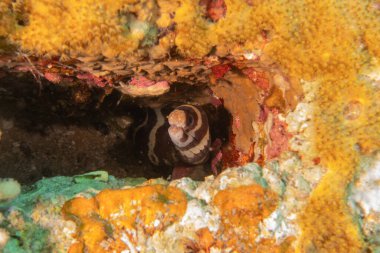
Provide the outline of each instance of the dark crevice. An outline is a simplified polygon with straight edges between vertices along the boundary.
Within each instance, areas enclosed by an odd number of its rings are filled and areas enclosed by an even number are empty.
[[[75,83],[56,85],[43,80],[40,86],[34,79],[32,75],[19,77],[6,75],[0,78],[0,127],[2,134],[0,141],[0,177],[11,177],[28,184],[45,177],[63,175],[70,176],[97,170],[107,170],[110,174],[120,177],[140,177],[153,178],[162,177],[167,178],[171,172],[171,168],[158,168],[153,166],[147,161],[135,155],[134,147],[128,137],[128,123],[134,114],[134,109],[152,104],[179,103],[193,103],[197,101],[204,101],[207,94],[207,87],[199,87],[178,84],[174,85],[170,93],[158,98],[143,98],[137,99],[123,98],[119,92],[115,90],[106,96],[103,89],[90,87],[84,84]],[[229,119],[229,114],[224,110],[216,110],[212,105],[208,105],[209,114],[213,121],[218,121],[211,130],[213,136],[221,136],[227,142]]]

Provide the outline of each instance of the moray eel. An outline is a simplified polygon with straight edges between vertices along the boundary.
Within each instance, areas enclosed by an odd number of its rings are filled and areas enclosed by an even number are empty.
[[[157,166],[170,166],[193,165],[203,164],[208,160],[209,156],[211,141],[208,118],[206,114],[202,108],[198,106],[185,104],[174,108],[165,108],[146,109],[145,116],[136,126],[134,132],[134,141],[138,146],[138,150],[148,158],[151,163]]]

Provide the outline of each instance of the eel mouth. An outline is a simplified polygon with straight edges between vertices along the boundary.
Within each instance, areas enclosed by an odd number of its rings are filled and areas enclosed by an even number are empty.
[[[167,116],[169,125],[168,132],[171,139],[175,144],[179,144],[180,143],[185,139],[186,139],[186,131],[187,123],[186,125],[187,119],[186,112],[182,110],[176,109],[175,109]]]
[[[180,142],[183,138],[185,134],[184,129],[175,125],[171,125],[168,130],[169,135],[171,139],[175,142]]]

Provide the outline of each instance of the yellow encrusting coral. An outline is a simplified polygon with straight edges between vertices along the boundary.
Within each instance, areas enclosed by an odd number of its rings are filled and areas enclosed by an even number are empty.
[[[221,219],[221,227],[219,230],[218,238],[222,248],[231,248],[238,252],[253,252],[266,244],[267,249],[272,252],[278,250],[281,246],[276,244],[275,242],[261,241],[255,244],[255,240],[259,232],[259,223],[273,212],[277,205],[277,197],[275,193],[267,190],[259,185],[252,185],[248,186],[242,186],[219,191],[214,198],[213,203],[220,211]]]
[[[264,3],[272,8],[269,13],[261,12],[266,21],[271,14],[276,13],[271,31],[272,36],[271,40],[265,48],[264,52],[270,60],[277,63],[289,75],[298,79],[316,80],[320,82],[315,105],[314,124],[316,130],[314,144],[322,163],[330,170],[311,197],[310,202],[300,220],[303,233],[299,243],[300,253],[312,249],[317,251],[336,252],[358,252],[363,246],[358,229],[349,212],[345,200],[346,194],[345,190],[357,168],[360,153],[370,152],[379,148],[380,128],[378,123],[380,119],[379,92],[376,88],[359,80],[360,69],[369,61],[372,52],[376,57],[379,46],[374,44],[368,43],[366,37],[377,34],[380,27],[378,22],[374,22],[374,11],[363,15],[371,18],[362,17],[361,12],[349,8],[352,3],[348,1],[346,5],[330,1],[294,1],[279,7],[274,3]],[[360,111],[357,118],[345,117],[353,102]],[[362,3],[357,3],[359,9],[370,8],[370,4]],[[255,19],[263,17],[255,14]],[[369,50],[366,52],[361,43]]]
[[[124,250],[132,250],[126,246],[125,240],[135,241],[133,234],[142,231],[149,233],[163,229],[173,223],[179,221],[181,217],[185,214],[187,202],[185,194],[177,188],[163,185],[149,185],[131,189],[113,190],[105,190],[99,193],[93,198],[88,199],[79,197],[65,203],[63,210],[65,217],[76,222],[78,226],[77,236],[78,242],[72,245],[70,249],[70,253],[81,252],[85,249],[89,252],[120,252]]]
[[[318,98],[315,107],[315,114],[312,120],[316,130],[314,144],[322,162],[329,170],[312,195],[301,219],[301,227],[303,231],[300,244],[302,250],[313,248],[320,250],[340,252],[359,252],[363,246],[358,230],[346,203],[346,188],[352,179],[358,167],[361,154],[368,154],[380,148],[379,140],[380,136],[380,94],[376,87],[370,84],[358,81],[354,82],[348,79],[343,81],[327,80],[319,86]]]
[[[335,172],[328,172],[313,192],[303,213],[300,218],[300,222],[302,234],[299,239],[298,252],[350,252],[354,253],[363,251],[363,243],[357,225],[352,216],[345,200],[347,181],[347,177],[342,176]],[[340,167],[341,171],[348,168]]]
[[[99,1],[95,2],[88,0],[83,1],[63,0],[58,1],[42,0],[25,0],[17,5],[24,5],[28,23],[16,32],[7,31],[4,33],[20,44],[22,48],[38,54],[67,54],[71,56],[104,54],[109,56],[128,55],[135,52],[152,24],[164,29],[175,24],[175,44],[184,56],[195,57],[204,57],[214,46],[221,55],[228,53],[243,53],[261,49],[264,42],[268,42],[264,48],[265,58],[275,62],[294,76],[310,79],[320,74],[329,73],[339,74],[347,77],[347,73],[358,68],[361,63],[360,43],[364,43],[369,52],[378,57],[380,50],[378,42],[380,31],[378,9],[373,1],[355,1],[351,0],[341,1],[281,0],[256,1],[236,0],[225,0],[226,8],[226,15],[214,23],[205,18],[205,9],[197,1],[137,0]],[[9,13],[7,1],[0,8],[2,15]]]
[[[212,248],[224,249],[229,248],[236,252],[294,252],[293,237],[288,237],[280,243],[273,239],[263,238],[256,240],[260,232],[259,224],[276,209],[278,202],[278,197],[276,193],[257,184],[246,185],[231,187],[217,192],[209,204],[211,208],[220,219],[220,223],[217,230],[210,231],[211,227],[204,227],[191,232],[182,218],[190,214],[192,218],[191,222],[198,223],[196,216],[197,211],[188,206],[188,202],[184,193],[179,188],[163,185],[147,185],[129,189],[115,190],[103,190],[92,198],[78,197],[68,201],[63,205],[62,211],[65,218],[74,221],[77,225],[77,232],[72,236],[76,239],[70,247],[69,253],[85,252],[121,252],[128,249],[132,252],[138,248],[145,249],[152,243],[149,238],[158,238],[166,233],[175,233],[172,239],[171,246],[163,243],[163,247],[168,247],[168,252],[184,252],[187,247],[192,247],[208,251]]]
[[[227,11],[226,16],[215,23],[211,23],[202,16],[202,11],[196,1],[187,0],[183,2],[181,6],[176,12],[175,21],[177,25],[176,44],[184,55],[192,57],[201,57],[208,53],[212,47],[225,48],[230,52],[246,52],[258,48],[264,37],[268,37],[268,42],[264,48],[264,58],[279,65],[290,75],[309,80],[328,74],[334,75],[338,78],[346,78],[355,74],[366,59],[365,55],[360,48],[363,42],[370,52],[378,52],[380,48],[375,42],[380,30],[378,10],[372,6],[371,1],[317,1],[306,0],[288,1],[271,0],[259,2],[254,1],[253,5],[249,5],[246,0],[226,0]]]
[[[260,49],[262,53],[260,63],[265,66],[275,66],[292,79],[314,81],[318,84],[312,123],[315,130],[313,141],[315,152],[322,163],[329,171],[312,194],[308,204],[300,219],[302,234],[298,243],[300,252],[357,252],[364,248],[357,228],[345,202],[346,188],[356,171],[361,156],[380,148],[380,95],[379,88],[362,77],[364,69],[376,65],[380,54],[380,13],[378,1],[284,0],[251,1],[243,0],[225,0],[227,14],[216,22],[211,22],[205,18],[203,7],[199,5],[199,1],[187,0],[172,2],[167,0],[151,1],[124,0],[112,1],[38,0],[25,0],[28,22],[22,28],[14,29],[17,18],[10,8],[10,0],[0,2],[0,36],[4,36],[21,45],[21,49],[37,54],[78,56],[83,55],[128,56],[138,49],[152,23],[164,30],[175,23],[174,33],[170,31],[158,41],[165,50],[153,49],[151,55],[163,56],[174,44],[183,56],[194,58],[206,56],[215,46],[217,55],[242,54]],[[110,214],[99,206],[97,218],[84,216],[99,227],[103,229],[103,216],[109,218]],[[99,232],[98,236],[87,239],[97,240],[108,235]],[[96,201],[108,201],[100,196],[109,194],[105,192],[96,197]],[[151,222],[149,214],[145,214],[144,218]],[[117,202],[125,200],[109,198]],[[120,222],[126,226],[132,224]]]
[[[63,0],[59,1],[39,0],[28,0],[27,4],[31,5],[28,15],[28,24],[9,36],[15,41],[20,43],[22,49],[30,51],[37,54],[78,56],[85,55],[104,55],[110,57],[129,54],[138,48],[139,44],[143,39],[149,28],[149,22],[155,19],[154,14],[155,5],[154,1],[138,1],[134,0],[118,1],[81,1]]]
[[[313,122],[315,129],[314,147],[323,164],[330,170],[312,196],[300,220],[303,233],[299,241],[299,251],[304,252],[310,250],[330,252],[358,252],[364,247],[359,235],[358,229],[345,202],[347,185],[351,180],[356,170],[361,153],[367,153],[379,148],[380,131],[379,122],[380,118],[379,91],[373,86],[362,82],[359,77],[360,71],[372,57],[379,57],[380,44],[376,42],[380,33],[379,10],[374,7],[375,2],[371,1],[270,1],[250,7],[246,6],[244,12],[232,12],[241,16],[237,17],[228,11],[245,5],[245,1],[226,1],[227,15],[222,22],[206,26],[197,15],[193,15],[194,23],[199,25],[195,33],[205,37],[206,45],[223,46],[225,41],[223,36],[228,35],[231,39],[247,36],[241,40],[245,43],[256,39],[260,31],[265,30],[269,33],[269,41],[265,47],[263,55],[264,61],[275,63],[292,78],[308,80],[317,80],[320,84],[317,91]],[[211,48],[195,48],[191,46],[198,38],[192,34],[194,27],[185,34],[178,33],[177,38],[186,37],[181,48],[186,55],[199,55]],[[236,24],[251,26],[248,33],[244,28],[235,29]],[[245,22],[240,21],[239,17],[246,17]],[[250,50],[241,43],[241,49]],[[222,27],[225,22],[233,25]],[[355,117],[348,116],[351,112]]]
[[[0,37],[5,37],[11,33],[15,28],[16,24],[16,16],[11,12],[11,8],[10,8],[12,1],[10,0],[5,0],[0,2]]]

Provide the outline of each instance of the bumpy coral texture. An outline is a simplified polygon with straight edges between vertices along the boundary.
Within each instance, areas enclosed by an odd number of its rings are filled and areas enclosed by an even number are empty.
[[[219,243],[223,244],[222,248],[232,248],[240,252],[253,252],[261,248],[264,242],[260,242],[260,244],[253,243],[259,232],[258,225],[262,220],[270,215],[275,209],[277,205],[277,201],[276,196],[273,192],[267,191],[259,185],[254,185],[250,186],[244,186],[220,191],[214,198],[213,203],[220,210],[222,227],[219,231],[219,238],[222,238]],[[271,250],[275,251],[274,243],[272,242],[273,247]]]
[[[294,75],[310,79],[321,73],[331,72],[346,76],[348,72],[358,67],[362,59],[362,55],[358,47],[361,42],[365,44],[369,52],[377,56],[380,52],[378,44],[380,30],[378,9],[373,1],[312,1],[308,0],[284,1],[271,0],[265,1],[226,0],[226,16],[215,22],[210,22],[205,16],[204,6],[193,0],[177,1],[126,0],[93,2],[89,0],[82,1],[64,0],[57,1],[43,0],[21,0],[27,11],[27,25],[11,35],[23,48],[39,53],[60,54],[64,53],[69,55],[86,54],[92,55],[101,53],[112,56],[131,53],[136,50],[140,43],[149,32],[154,25],[164,30],[175,23],[175,44],[183,55],[194,57],[204,57],[215,45],[219,52],[243,53],[262,48],[264,41],[270,42],[263,48],[267,58],[278,63]],[[0,7],[1,16],[7,15],[9,11],[6,3]],[[347,64],[355,68],[347,70]],[[165,35],[161,40],[167,44]],[[9,22],[10,18],[3,19]]]
[[[313,121],[316,131],[314,135],[314,148],[322,163],[329,171],[313,194],[301,220],[302,235],[299,244],[299,251],[334,252],[357,252],[364,248],[357,228],[350,215],[345,200],[345,189],[356,171],[361,154],[366,154],[379,148],[380,130],[379,88],[369,83],[358,75],[371,59],[380,57],[380,12],[377,1],[283,0],[252,1],[236,0],[226,0],[226,15],[215,22],[211,22],[204,17],[205,10],[197,1],[187,0],[171,5],[166,1],[158,1],[157,6],[148,0],[135,5],[136,1],[86,1],[63,0],[59,1],[37,0],[29,0],[31,8],[28,17],[28,24],[17,32],[6,30],[16,42],[20,43],[22,48],[38,53],[78,55],[83,54],[103,54],[109,56],[126,55],[135,51],[145,36],[149,24],[156,21],[159,27],[167,28],[173,20],[176,24],[174,42],[181,54],[188,57],[202,57],[209,53],[214,46],[217,53],[223,55],[229,53],[239,54],[261,48],[264,40],[268,40],[263,50],[261,60],[263,64],[275,64],[290,77],[320,83],[317,90]],[[8,24],[11,19],[7,7],[0,5],[0,22]],[[161,16],[149,16],[160,7]],[[138,13],[134,19],[124,13],[128,12]],[[161,38],[164,42],[168,37]],[[167,41],[165,45],[172,43]]]
[[[269,35],[269,42],[264,49],[263,62],[276,62],[289,76],[310,81],[315,80],[319,82],[313,123],[316,129],[314,143],[316,153],[320,156],[322,164],[328,168],[329,172],[312,195],[300,221],[302,232],[299,244],[300,252],[311,251],[324,252],[359,252],[364,246],[345,202],[345,189],[356,170],[361,153],[367,153],[379,148],[380,129],[379,124],[380,114],[378,88],[362,81],[358,73],[372,57],[379,57],[379,44],[375,44],[380,34],[379,12],[373,1],[324,1],[267,1],[263,4],[257,3],[250,6],[244,1],[226,1],[227,11],[226,17],[214,24],[209,24],[196,14],[198,7],[189,0],[181,7],[182,15],[175,16],[179,28],[191,20],[196,26],[183,27],[185,32],[177,35],[176,42],[183,54],[201,56],[213,46],[223,47],[225,41],[230,42],[229,51],[240,44],[241,49],[249,50],[249,45],[264,29]],[[361,112],[349,112],[356,109]],[[201,35],[197,38],[194,34]]]
[[[155,14],[153,10],[155,6],[154,1],[137,1],[133,0],[121,1],[81,1],[63,0],[59,1],[39,0],[29,0],[28,3],[31,7],[28,14],[28,24],[24,27],[20,29],[12,35],[13,40],[20,43],[23,49],[39,54],[76,56],[81,55],[97,55],[101,54],[112,57],[133,52],[139,45],[150,28],[150,21]]]
[[[136,249],[139,245],[147,243],[143,238],[147,237],[153,238],[168,229],[173,229],[172,224],[181,224],[188,204],[185,194],[179,189],[175,187],[162,185],[150,185],[121,190],[103,190],[92,198],[78,197],[66,202],[62,210],[66,218],[76,222],[77,230],[74,236],[77,240],[71,245],[69,252],[119,252]],[[197,242],[192,242],[185,237],[181,239],[181,244],[194,250],[199,249],[204,249],[208,252],[213,247],[224,249],[229,248],[237,252],[293,252],[291,245],[293,238],[288,238],[279,244],[270,239],[263,239],[257,242],[256,238],[260,232],[259,224],[276,209],[278,200],[277,194],[257,184],[243,186],[231,187],[217,192],[210,205],[220,216],[221,224],[217,231],[211,232],[207,227],[194,231],[197,235]],[[176,230],[180,231],[185,228],[176,227]]]
[[[5,0],[0,2],[0,37],[3,36],[5,36],[12,32],[13,28],[14,30],[16,18],[14,14],[12,14],[11,10],[9,7],[11,4],[11,0]]]
[[[134,231],[144,231],[149,234],[155,231],[165,228],[172,223],[180,220],[185,213],[187,202],[185,194],[175,187],[168,187],[161,185],[154,185],[122,190],[105,190],[96,195],[96,197],[88,199],[81,197],[76,198],[66,203],[63,208],[63,213],[67,218],[77,222],[78,228],[78,242],[72,245],[69,252],[73,253],[78,252],[83,252],[83,248],[90,252],[120,252],[126,249],[125,240],[130,241],[135,244],[133,235]]]
[[[355,82],[345,79],[341,81],[326,80],[324,85],[320,85],[319,98],[316,103],[314,122],[316,129],[314,144],[317,152],[329,170],[310,198],[310,202],[303,215],[301,225],[304,232],[302,239],[302,248],[306,250],[312,248],[327,250],[334,250],[338,252],[358,252],[362,246],[359,235],[345,202],[347,184],[353,179],[361,154],[368,154],[379,148],[380,128],[380,109],[379,105],[380,93],[376,87],[368,83]]]

